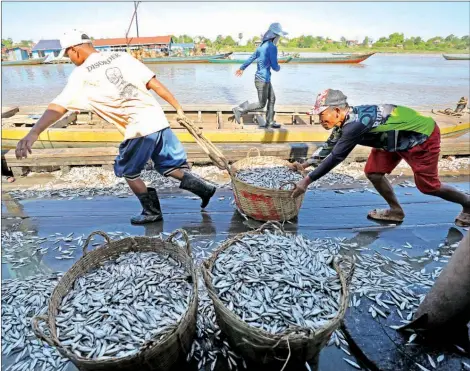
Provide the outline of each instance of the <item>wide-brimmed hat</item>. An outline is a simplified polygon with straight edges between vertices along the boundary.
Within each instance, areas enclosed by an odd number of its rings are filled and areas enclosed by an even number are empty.
[[[286,36],[288,33],[284,31],[283,30],[281,25],[279,24],[281,23],[272,23],[269,28],[267,32],[265,33],[263,37],[263,41],[264,41],[275,38],[278,36]]]

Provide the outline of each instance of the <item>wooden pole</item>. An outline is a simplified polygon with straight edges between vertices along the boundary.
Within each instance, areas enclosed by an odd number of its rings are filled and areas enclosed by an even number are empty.
[[[138,19],[137,14],[137,10],[138,2],[135,1],[134,3],[135,7],[135,13],[136,25],[137,37],[139,37]]]

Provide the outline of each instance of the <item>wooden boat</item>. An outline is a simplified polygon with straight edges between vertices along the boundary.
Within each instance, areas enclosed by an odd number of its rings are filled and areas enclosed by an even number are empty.
[[[455,55],[447,54],[443,54],[443,57],[447,60],[470,60],[470,54],[463,54]]]
[[[247,60],[245,59],[210,59],[209,61],[210,63],[229,64],[242,64]],[[291,61],[292,59],[292,57],[281,57],[279,58],[278,59],[278,63],[282,64],[283,63],[287,63]]]
[[[65,57],[61,57],[63,58],[56,58],[52,59],[49,61],[45,61],[44,64],[68,64],[72,63],[70,59],[71,58]]]
[[[310,116],[306,114],[312,106],[276,106],[276,121],[282,124],[281,129],[267,129],[259,128],[257,124],[264,124],[264,111],[250,113],[242,117],[242,124],[238,125],[233,119],[232,107],[227,105],[185,105],[184,109],[187,116],[196,123],[208,139],[215,143],[233,145],[282,144],[291,145],[305,143],[325,142],[330,133],[318,124],[318,116]],[[123,137],[114,126],[104,121],[92,112],[83,111],[78,113],[69,113],[42,134],[32,148],[63,148],[118,147]],[[45,105],[44,106],[21,107],[19,112],[8,118],[2,118],[2,149],[15,148],[18,141],[26,135],[45,109]],[[470,131],[470,114],[466,113],[460,117],[434,114],[428,111],[423,114],[433,117],[440,127],[442,137],[458,137]],[[176,113],[173,107],[162,105],[171,127],[182,143],[194,143],[193,137],[176,122]],[[9,108],[9,112],[13,112],[15,108]]]
[[[226,53],[214,55],[195,56],[183,57],[171,57],[149,58],[142,58],[143,63],[151,64],[158,63],[208,63],[210,59],[219,59],[226,58],[232,54],[232,52],[228,52],[230,53]]]
[[[293,58],[289,63],[343,63],[348,64],[359,63],[365,60],[376,53],[368,53],[366,54],[353,54],[337,56],[329,56],[307,57]]]
[[[38,65],[43,63],[46,58],[47,57],[41,57],[43,58],[38,58],[25,60],[15,61],[3,61],[1,62],[2,66],[11,66],[30,65]]]

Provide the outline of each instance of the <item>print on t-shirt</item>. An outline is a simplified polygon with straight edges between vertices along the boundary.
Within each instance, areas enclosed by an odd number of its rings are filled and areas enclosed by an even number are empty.
[[[107,78],[110,82],[116,86],[119,91],[120,97],[124,99],[128,99],[136,97],[138,94],[138,90],[136,86],[124,80],[121,70],[117,67],[107,68],[106,73]]]

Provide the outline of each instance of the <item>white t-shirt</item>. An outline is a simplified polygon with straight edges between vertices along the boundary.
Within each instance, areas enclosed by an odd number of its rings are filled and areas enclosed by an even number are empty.
[[[77,67],[72,73],[64,90],[51,102],[70,110],[91,110],[107,121],[117,126],[121,132],[125,131],[125,139],[140,137],[154,133],[169,127],[168,121],[159,103],[145,86],[156,75],[148,67],[127,53],[123,52],[104,52],[91,54],[82,65]]]

